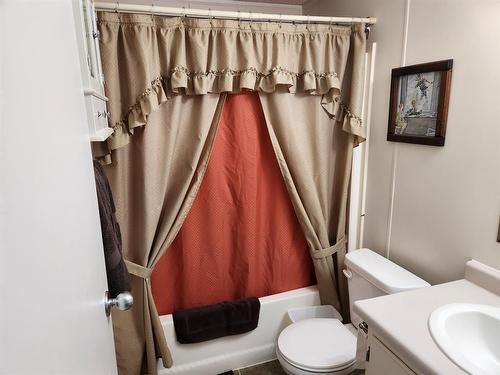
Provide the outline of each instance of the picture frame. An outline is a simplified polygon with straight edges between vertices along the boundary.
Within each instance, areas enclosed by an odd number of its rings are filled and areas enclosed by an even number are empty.
[[[388,127],[387,136],[388,141],[409,143],[438,146],[444,146],[445,142],[446,129],[453,63],[452,59],[439,61],[403,67],[392,69]]]

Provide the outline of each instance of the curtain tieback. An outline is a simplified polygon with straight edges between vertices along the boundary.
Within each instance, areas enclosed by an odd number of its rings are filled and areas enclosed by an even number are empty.
[[[334,254],[340,250],[343,250],[346,244],[346,240],[345,236],[342,236],[335,244],[329,247],[323,249],[317,250],[313,250],[311,251],[311,255],[313,259],[323,259],[333,255]]]
[[[145,267],[130,261],[126,260],[125,261],[128,272],[131,274],[144,279],[148,279],[150,276],[153,270],[150,268]]]

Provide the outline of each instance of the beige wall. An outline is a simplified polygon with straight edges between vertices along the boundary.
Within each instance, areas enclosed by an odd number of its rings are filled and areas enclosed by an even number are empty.
[[[388,256],[393,260],[432,283],[439,283],[463,277],[464,262],[470,257],[500,269],[500,244],[496,242],[500,212],[500,99],[500,21],[500,0],[337,0],[333,1],[311,0],[304,5],[303,14],[349,16],[376,16],[379,22],[373,29],[369,40],[377,43],[377,55],[375,72],[364,241],[364,245]],[[385,141],[388,115],[388,100],[391,68],[399,66],[439,60],[454,58],[454,65],[446,141],[444,148],[393,143]],[[407,26],[408,37],[405,44],[404,31]]]

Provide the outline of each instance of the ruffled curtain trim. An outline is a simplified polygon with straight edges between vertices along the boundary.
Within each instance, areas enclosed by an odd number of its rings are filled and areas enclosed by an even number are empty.
[[[172,69],[169,75],[156,77],[151,82],[150,87],[146,88],[133,105],[129,108],[121,121],[115,124],[115,127],[128,125],[130,129],[139,126],[145,121],[145,117],[151,113],[150,109],[156,109],[156,104],[160,104],[174,95],[190,95],[219,94],[223,92],[237,92],[243,90],[263,91],[268,93],[276,91],[276,86],[285,87],[290,93],[305,92],[315,95],[327,95],[331,96],[340,93],[338,76],[335,72],[321,73],[316,73],[312,71],[297,73],[278,67],[273,68],[266,72],[260,72],[253,68],[242,70],[224,69],[219,71],[197,72],[191,72],[185,67],[179,66]]]
[[[244,90],[259,91],[270,93],[276,91],[278,86],[284,88],[290,93],[304,92],[313,95],[323,95],[322,105],[331,117],[344,122],[343,129],[356,135],[362,135],[359,131],[363,124],[362,119],[351,111],[345,102],[340,99],[339,80],[337,74],[333,72],[323,73],[316,73],[312,71],[297,73],[278,67],[272,69],[266,72],[258,72],[254,67],[243,70],[224,69],[219,71],[197,72],[191,72],[182,66],[173,68],[169,75],[157,77],[151,81],[150,87],[146,88],[134,104],[130,106],[120,121],[111,125],[116,132],[126,137],[115,137],[110,140],[111,149],[122,147],[128,143],[127,134],[132,135],[134,128],[146,125],[148,116],[171,97],[175,95],[190,95],[219,94],[225,92],[236,92]]]
[[[249,90],[266,92],[285,91],[292,94],[303,93],[322,96],[322,105],[331,118],[341,122],[344,130],[364,139],[364,131],[360,116],[346,104],[351,99],[341,100],[341,91],[353,35],[364,35],[363,24],[351,27],[320,25],[281,25],[266,23],[243,23],[227,20],[169,19],[140,15],[119,15],[108,12],[99,12],[99,24],[101,35],[101,53],[106,82],[106,93],[109,99],[110,122],[115,131],[106,143],[94,145],[94,156],[103,158],[113,150],[127,145],[135,128],[146,125],[148,116],[167,100],[176,95],[200,95]]]

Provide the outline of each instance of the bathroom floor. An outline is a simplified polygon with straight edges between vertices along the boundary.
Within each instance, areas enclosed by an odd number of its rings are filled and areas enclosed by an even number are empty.
[[[268,362],[253,366],[235,370],[221,374],[219,375],[286,375],[282,368],[277,360]],[[354,375],[364,375],[365,371],[363,370],[357,370],[351,374]]]
[[[282,368],[277,360],[269,362],[241,369],[234,370],[234,375],[286,375]]]

